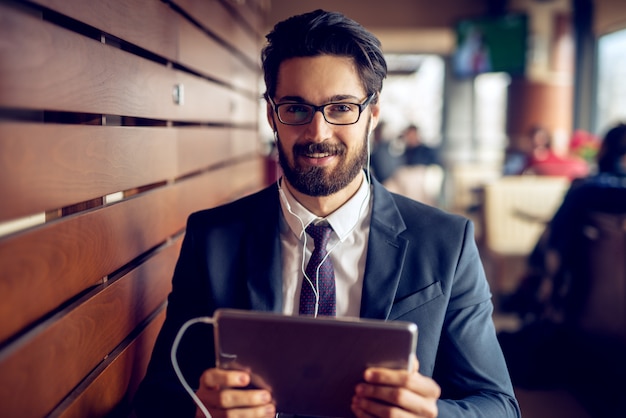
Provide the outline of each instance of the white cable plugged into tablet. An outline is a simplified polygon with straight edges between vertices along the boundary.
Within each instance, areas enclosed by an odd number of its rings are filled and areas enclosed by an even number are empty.
[[[183,335],[190,326],[199,323],[204,323],[214,325],[215,321],[212,317],[199,317],[191,319],[184,323],[182,327],[179,330],[172,345],[171,353],[171,359],[172,365],[177,376],[184,388],[192,398],[198,407],[202,412],[206,418],[212,418],[210,413],[202,402],[194,392],[190,386],[186,381],[179,367],[176,354],[177,354],[178,348]]]

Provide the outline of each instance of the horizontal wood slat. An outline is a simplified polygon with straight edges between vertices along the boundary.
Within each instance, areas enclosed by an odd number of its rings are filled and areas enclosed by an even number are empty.
[[[230,134],[231,153],[234,155],[242,155],[255,153],[265,155],[266,150],[262,148],[268,145],[262,143],[257,128],[253,129],[231,129]]]
[[[174,0],[171,2],[177,5],[196,20],[205,28],[209,29],[226,42],[227,42],[246,56],[250,63],[257,64],[260,62],[259,47],[259,42],[258,38],[244,29],[240,23],[236,21],[224,6],[220,0]]]
[[[78,125],[18,123],[0,123],[0,182],[0,195],[5,203],[0,206],[0,222],[19,217],[59,208],[114,193],[168,180],[258,151],[257,130],[233,129],[221,127],[117,127]]]
[[[252,69],[236,56],[222,46],[197,27],[182,19],[179,24],[180,30],[179,62],[203,74],[215,77],[222,81],[247,90],[253,95],[258,89],[260,78],[260,73]]]
[[[241,197],[242,195],[252,193],[265,187],[265,160],[262,158],[256,158],[244,162],[234,168],[233,172],[227,179],[231,189],[230,193],[227,197],[228,201]]]
[[[38,19],[0,4],[0,36],[4,42],[0,52],[0,106],[29,109],[45,109],[49,110],[130,116],[155,119],[212,123],[256,123],[258,101],[196,76],[169,68]],[[172,96],[174,85],[184,85],[184,105],[175,104]]]
[[[102,278],[163,241],[167,237],[184,228],[187,216],[193,211],[214,206],[261,187],[263,180],[261,159],[255,158],[197,176],[94,211],[72,216],[23,233],[0,240],[0,309],[0,341],[4,340],[84,290],[98,284]]]
[[[42,5],[112,35],[173,61],[177,60],[178,46],[178,29],[174,18],[176,13],[164,2],[157,0],[101,0],[89,2],[82,0],[33,0],[34,3]]]
[[[249,36],[254,36],[255,39],[264,39],[265,22],[264,15],[266,8],[270,7],[269,3],[257,2],[250,2],[246,1],[242,2],[237,0],[226,0],[231,8],[245,21],[251,32]]]
[[[180,72],[176,72],[177,83],[184,85],[185,104],[177,108],[176,120],[203,123],[227,123],[246,124],[252,126],[256,126],[258,118],[258,100],[230,90],[225,87],[211,83],[201,78]]]
[[[227,128],[188,127],[178,129],[178,174],[181,175],[198,170],[233,159],[248,155],[258,154],[259,148],[258,134],[256,130]]]
[[[230,128],[215,128],[209,129],[202,127],[187,127],[179,129],[178,154],[178,160],[179,174],[183,174],[192,172],[218,164],[235,156],[231,153]]]
[[[104,286],[101,292],[78,306],[61,313],[60,318],[0,361],[0,416],[13,417],[39,417],[47,413],[66,396],[69,392],[162,303],[171,289],[171,278],[180,247],[177,242],[158,253],[136,269],[109,285]]]
[[[120,405],[128,405],[131,401],[141,380],[145,374],[153,346],[165,318],[165,308],[160,313],[134,341],[113,359],[105,361],[104,367],[97,369],[94,373],[94,378],[86,383],[88,387],[78,387],[78,393],[72,395],[50,414],[50,418],[94,418],[110,416],[111,411]]]
[[[159,65],[56,26],[0,4],[0,33],[8,47],[0,49],[0,72],[4,75],[0,79],[0,105],[30,109],[36,109],[129,115],[141,117],[162,117],[175,112],[171,88],[175,83],[174,74]]]
[[[258,190],[264,186],[264,160],[260,158],[254,158],[229,166],[206,175],[196,176],[187,180],[181,184],[180,198],[177,204],[182,213],[188,214],[200,210],[213,207]]]
[[[257,91],[259,73],[218,43],[206,33],[201,31],[164,2],[156,0],[134,0],[121,2],[113,0],[101,1],[90,4],[80,0],[37,0],[36,3],[71,17],[168,59],[188,66],[206,75],[211,76],[253,92]],[[217,0],[210,8],[210,14],[214,17],[217,13],[222,19],[212,19],[210,23],[233,29],[237,29],[237,24]],[[238,38],[244,39],[254,58],[253,62],[258,61],[256,44],[249,42],[253,38],[242,36],[238,31]],[[222,29],[217,31],[224,35],[227,41],[234,40]]]
[[[3,267],[0,273],[0,317],[4,318],[0,323],[0,342],[82,291],[99,283],[103,277],[114,271],[149,249],[159,244],[168,236],[183,228],[185,223],[176,210],[177,187],[168,187],[91,212],[84,213],[54,222],[33,230],[0,241],[0,263]]]
[[[12,123],[0,123],[0,186],[0,195],[6,203],[0,206],[0,221],[63,207],[109,194],[174,178],[177,174],[176,145],[177,130],[168,128],[114,127],[48,124]]]
[[[265,187],[267,160],[259,151],[259,108],[261,3],[257,0],[235,1],[225,0],[37,0],[0,2],[0,228],[0,373],[0,417],[100,417],[127,416],[129,404],[144,374],[158,333],[165,318],[165,306],[189,213],[214,207]]]

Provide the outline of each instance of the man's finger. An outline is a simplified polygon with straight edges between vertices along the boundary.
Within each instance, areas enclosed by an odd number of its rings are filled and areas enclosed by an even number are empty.
[[[216,389],[226,387],[246,387],[250,382],[250,377],[248,373],[239,371],[226,370],[215,368],[207,370],[203,373],[200,379],[200,386]]]
[[[395,370],[380,368],[371,368],[366,370],[364,375],[365,381],[372,384],[407,388],[411,391],[426,397],[432,397],[439,398],[441,390],[438,384],[432,379],[415,372],[411,373],[404,370]]]

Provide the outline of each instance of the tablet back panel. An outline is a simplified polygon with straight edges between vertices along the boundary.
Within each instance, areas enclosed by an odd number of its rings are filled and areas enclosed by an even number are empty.
[[[265,388],[271,391],[277,404],[277,412],[313,416],[345,417],[352,416],[350,405],[356,384],[362,380],[363,371],[369,366],[381,366],[397,369],[409,369],[411,365],[411,354],[415,352],[417,340],[417,326],[412,323],[395,321],[389,322],[374,320],[288,316],[273,313],[233,310],[216,310],[214,327],[217,365],[222,368],[251,371],[253,387]]]

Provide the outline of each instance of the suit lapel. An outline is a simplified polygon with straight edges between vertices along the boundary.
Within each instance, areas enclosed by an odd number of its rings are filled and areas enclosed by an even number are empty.
[[[374,180],[374,197],[369,237],[368,252],[363,287],[360,316],[366,318],[387,319],[391,310],[398,285],[407,249],[408,241],[399,235],[406,227],[390,193]]]
[[[405,258],[408,242],[399,235],[406,227],[390,193],[381,186],[377,181],[373,180],[374,196],[366,266],[363,287],[360,316],[366,318],[387,319],[392,307]],[[261,222],[251,222],[249,238],[246,245],[247,259],[251,261],[247,269],[249,273],[248,290],[252,310],[282,312],[282,271],[280,233],[280,219],[281,213],[276,185],[264,190],[259,197],[258,205],[260,209],[254,218],[266,220]]]
[[[250,224],[250,231],[247,242],[247,259],[250,263],[247,267],[248,275],[248,289],[251,310],[282,312],[282,272],[279,217],[281,213],[278,201],[278,192],[275,185],[266,189],[261,193],[259,201],[255,203],[259,209],[255,214],[253,220]]]

